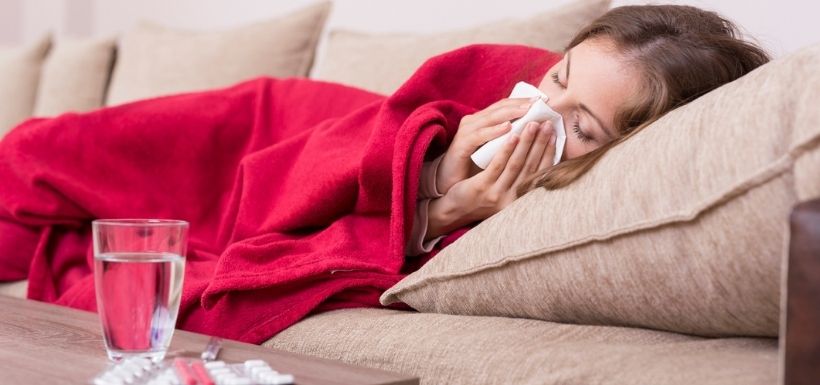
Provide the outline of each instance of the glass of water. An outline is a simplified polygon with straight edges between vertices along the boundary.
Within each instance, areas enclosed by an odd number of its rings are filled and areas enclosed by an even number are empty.
[[[114,361],[135,356],[146,357],[158,362],[164,358],[174,332],[181,296],[187,242],[188,222],[179,220],[133,219],[101,219],[92,222],[95,286],[98,312],[101,320],[106,350],[109,358]]]

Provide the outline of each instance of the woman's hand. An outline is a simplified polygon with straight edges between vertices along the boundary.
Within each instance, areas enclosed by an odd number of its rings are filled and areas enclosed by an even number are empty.
[[[523,116],[537,98],[528,99],[517,98],[513,99],[503,99],[474,114],[464,116],[460,122],[458,130],[454,138],[439,164],[436,174],[436,190],[445,195],[453,185],[476,174],[481,170],[471,161],[470,157],[481,145],[506,133],[510,130],[510,120]]]
[[[517,198],[517,188],[539,170],[551,166],[555,151],[555,138],[551,122],[538,123],[530,122],[520,135],[512,135],[492,160],[487,168],[473,176],[456,183],[444,196],[432,201],[428,208],[428,231],[425,239],[431,239],[450,232],[469,223],[485,219],[501,210]]]

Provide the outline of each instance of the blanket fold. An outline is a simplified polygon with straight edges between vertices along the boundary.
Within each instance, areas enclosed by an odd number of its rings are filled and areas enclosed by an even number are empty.
[[[349,307],[377,307],[379,294],[407,274],[403,251],[411,227],[421,166],[426,156],[445,150],[462,117],[505,97],[518,80],[537,84],[560,56],[541,50],[519,46],[475,45],[429,59],[393,96],[387,97],[342,85],[304,79],[256,79],[223,89],[161,97],[83,113],[26,121],[0,140],[0,280],[29,279],[29,298],[89,310],[96,310],[89,222],[96,218],[181,218],[191,223],[178,328],[259,344],[312,312]]]

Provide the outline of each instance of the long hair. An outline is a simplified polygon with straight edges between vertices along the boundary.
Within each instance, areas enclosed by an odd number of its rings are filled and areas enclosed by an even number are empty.
[[[567,51],[590,38],[606,38],[615,44],[615,51],[636,68],[641,79],[641,94],[636,101],[616,114],[614,126],[619,138],[589,153],[540,171],[530,181],[519,188],[520,195],[539,187],[554,189],[566,186],[589,170],[607,150],[658,119],[666,113],[726,83],[731,82],[770,60],[769,55],[754,43],[742,40],[736,25],[715,13],[689,6],[669,5],[617,6],[578,32],[567,47]]]

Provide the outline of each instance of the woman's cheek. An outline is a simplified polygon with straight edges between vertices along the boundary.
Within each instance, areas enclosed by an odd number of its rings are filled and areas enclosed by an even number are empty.
[[[566,160],[578,157],[579,155],[578,141],[573,139],[575,138],[570,135],[571,134],[567,134],[567,139],[566,139],[564,151],[562,156],[562,160]]]
[[[596,149],[596,146],[592,143],[584,143],[579,139],[572,132],[568,132],[563,154],[562,159],[563,160],[571,159],[579,157]]]
[[[553,83],[551,83],[544,86],[539,87],[539,90],[544,93],[548,97],[547,101],[553,101],[559,97],[560,90],[561,91],[562,91],[558,86]]]

